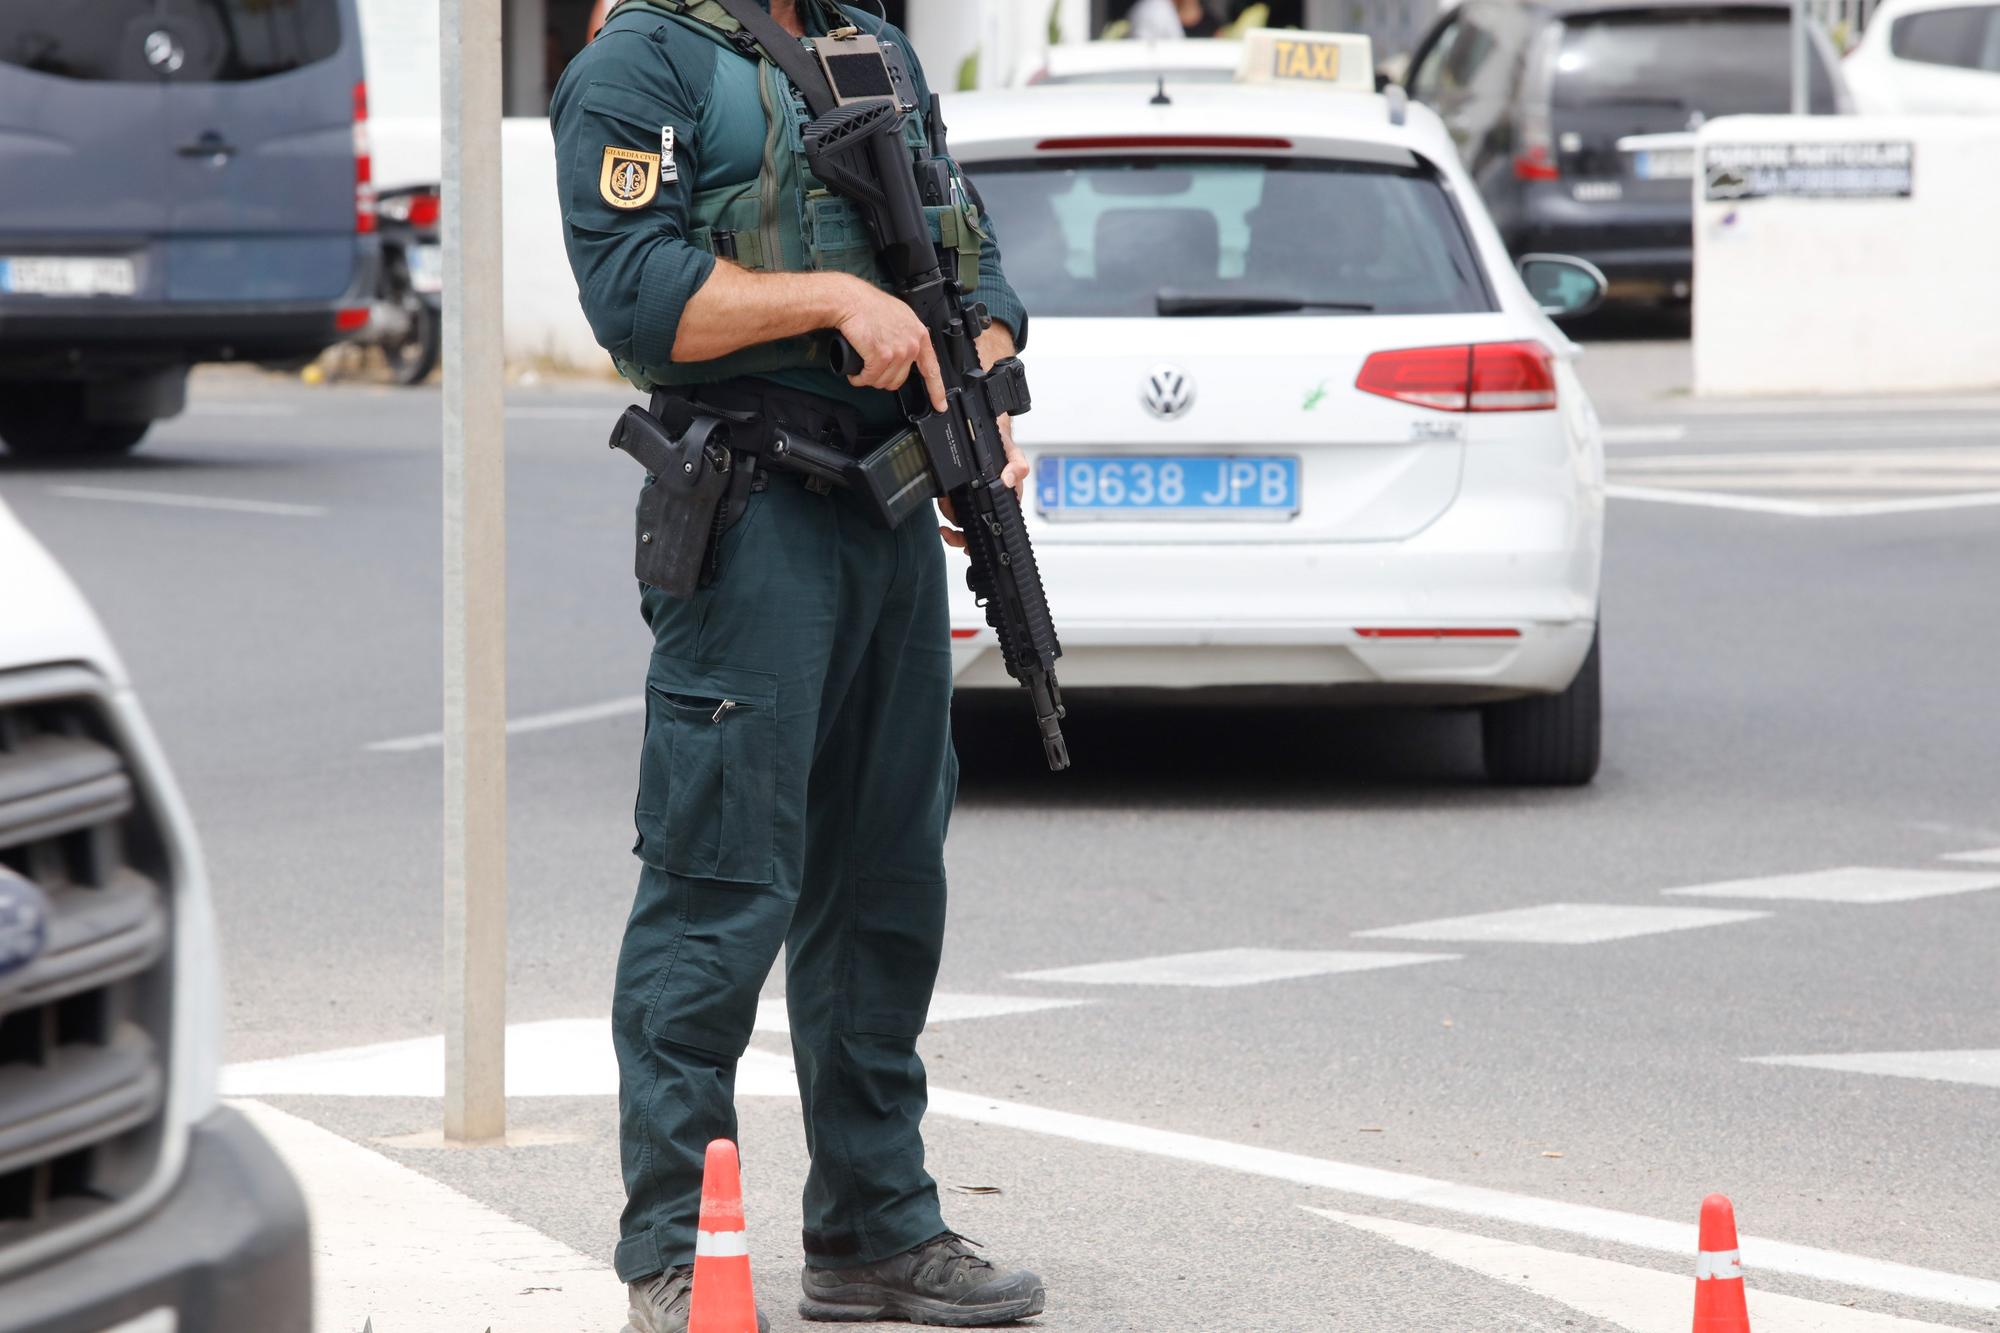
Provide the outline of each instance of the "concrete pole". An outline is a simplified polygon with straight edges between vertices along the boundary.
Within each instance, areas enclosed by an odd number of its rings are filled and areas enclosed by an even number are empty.
[[[1792,11],[1791,114],[1802,116],[1810,114],[1810,62],[1809,31],[1810,17],[1808,0],[1793,0]]]
[[[443,418],[444,994],[446,1041],[444,1136],[457,1142],[497,1139],[505,1135],[504,1064],[506,940],[505,578],[501,134],[503,44],[500,0],[443,0],[441,14],[445,289]]]

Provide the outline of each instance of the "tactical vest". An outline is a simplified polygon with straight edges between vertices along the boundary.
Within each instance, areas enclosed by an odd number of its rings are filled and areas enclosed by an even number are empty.
[[[812,176],[804,145],[804,129],[812,116],[785,74],[756,48],[730,39],[742,26],[713,0],[623,0],[616,12],[642,8],[672,20],[736,56],[757,61],[766,135],[757,179],[694,193],[687,240],[696,247],[757,272],[848,272],[886,291],[894,288],[880,266],[863,211]],[[712,361],[646,366],[618,362],[620,373],[643,391],[830,365],[830,338],[823,333],[758,345]],[[959,284],[969,293],[978,286],[985,225],[961,179],[950,205],[926,208],[933,235],[943,251],[956,254]],[[905,141],[917,156],[932,155],[924,115],[906,117]]]

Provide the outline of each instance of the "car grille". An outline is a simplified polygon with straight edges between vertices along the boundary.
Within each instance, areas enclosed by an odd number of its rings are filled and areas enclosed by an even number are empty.
[[[171,1017],[169,860],[99,700],[78,692],[80,673],[0,675],[0,867],[35,882],[51,906],[44,948],[26,967],[0,977],[0,1258],[13,1246],[112,1207],[148,1183],[162,1150]]]

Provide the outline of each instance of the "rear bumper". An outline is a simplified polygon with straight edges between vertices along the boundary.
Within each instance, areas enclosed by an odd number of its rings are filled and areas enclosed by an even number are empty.
[[[1589,650],[1597,616],[1598,548],[1594,532],[1576,542],[1544,550],[1424,552],[1419,541],[1392,545],[1191,547],[1043,546],[1037,551],[1064,650],[1057,672],[1064,689],[1207,691],[1329,687],[1347,702],[1474,703],[1565,689]],[[958,633],[982,626],[974,636],[954,639],[955,680],[960,690],[1013,689],[994,640],[967,598],[953,603]]]
[[[352,296],[338,301],[306,303],[187,303],[112,304],[103,300],[0,303],[0,362],[10,377],[25,371],[41,379],[55,366],[64,375],[88,374],[94,365],[187,365],[206,361],[279,360],[313,356],[344,338],[335,325],[339,310],[368,304],[364,297]]]
[[[1509,245],[1514,253],[1558,253],[1584,258],[1599,267],[1614,285],[1646,283],[1668,285],[1692,281],[1692,201],[1664,208],[1656,204],[1580,203],[1565,194],[1545,189],[1532,194]]]
[[[129,1228],[60,1261],[9,1279],[0,1306],[0,1333],[102,1333],[161,1310],[173,1310],[180,1331],[256,1329],[260,1333],[312,1333],[310,1253],[306,1207],[299,1189],[274,1152],[240,1115],[224,1108],[194,1125],[180,1182],[159,1207]]]

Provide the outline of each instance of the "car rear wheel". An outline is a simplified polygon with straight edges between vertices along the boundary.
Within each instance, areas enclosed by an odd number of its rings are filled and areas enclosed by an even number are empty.
[[[1590,650],[1574,681],[1563,692],[1484,706],[1482,710],[1484,764],[1489,779],[1500,784],[1528,786],[1575,786],[1590,783],[1599,769],[1601,748],[1601,703],[1599,642],[1594,636]]]
[[[89,422],[86,418],[84,385],[56,385],[34,392],[6,395],[7,401],[0,401],[0,439],[12,455],[22,458],[48,458],[62,456],[101,456],[129,452],[142,441],[151,428],[152,421]]]

